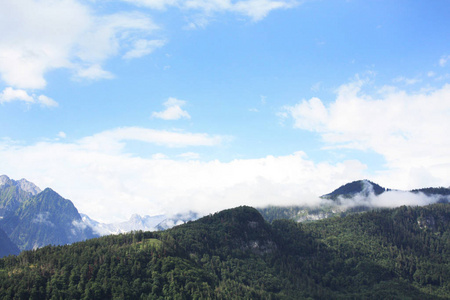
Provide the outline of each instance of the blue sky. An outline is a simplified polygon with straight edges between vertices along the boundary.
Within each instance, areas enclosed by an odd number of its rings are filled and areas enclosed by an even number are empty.
[[[42,188],[49,186],[73,201],[80,211],[98,220],[113,221],[127,219],[132,213],[149,214],[179,212],[191,209],[206,213],[242,204],[261,206],[269,204],[314,204],[320,196],[349,181],[366,178],[390,188],[404,189],[448,185],[450,137],[447,133],[450,128],[450,12],[447,1],[391,1],[191,0],[84,0],[17,0],[0,3],[0,172],[16,179],[26,178]]]

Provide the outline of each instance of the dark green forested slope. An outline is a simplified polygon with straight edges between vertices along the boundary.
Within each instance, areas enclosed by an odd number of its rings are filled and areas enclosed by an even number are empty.
[[[46,247],[33,251],[25,251],[16,257],[8,257],[0,260],[0,299],[106,299],[110,298],[131,299],[389,299],[450,299],[450,205],[436,204],[427,207],[403,208],[375,211],[303,224],[281,219],[268,224],[254,208],[244,207],[228,210],[161,232],[140,232],[99,238],[66,246]]]

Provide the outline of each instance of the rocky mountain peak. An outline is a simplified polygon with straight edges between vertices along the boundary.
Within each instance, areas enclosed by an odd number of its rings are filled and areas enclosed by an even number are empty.
[[[143,218],[138,214],[134,214],[130,217],[129,221],[132,222],[142,222],[143,220]]]
[[[20,188],[22,190],[29,193],[34,196],[41,192],[41,189],[34,184],[35,183],[30,182],[25,179],[21,179],[17,181],[15,180],[10,179],[9,177],[5,175],[1,175],[0,178],[0,186],[16,186]]]
[[[8,176],[4,175],[0,175],[0,186],[5,185],[9,185],[11,184],[11,180]]]
[[[25,179],[20,179],[22,180],[17,181],[19,187],[23,190],[32,194],[32,195],[36,195],[41,192],[41,189],[34,184],[35,183],[30,182]]]

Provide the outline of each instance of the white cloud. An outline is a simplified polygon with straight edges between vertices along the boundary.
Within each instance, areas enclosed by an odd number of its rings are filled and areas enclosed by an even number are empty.
[[[3,82],[15,88],[26,89],[44,89],[47,83],[45,76],[50,71],[63,68],[73,72],[74,78],[99,79],[109,79],[115,76],[104,68],[105,62],[114,57],[129,59],[142,57],[165,45],[166,41],[162,39],[150,39],[151,36],[158,28],[146,14],[125,11],[109,14],[100,14],[95,11],[93,2],[77,0],[17,0],[13,1],[0,1],[0,77]],[[254,21],[262,20],[271,10],[294,7],[298,2],[290,0],[252,0],[232,2],[231,0],[122,0],[156,10],[171,7],[193,12],[186,18],[193,20],[188,27],[205,27],[214,12],[234,12],[248,16]]]
[[[201,15],[197,14],[192,17],[191,18],[188,23],[182,28],[185,30],[191,30],[202,29],[206,27],[210,22],[210,18],[207,17],[209,16]]]
[[[149,40],[141,39],[134,42],[134,48],[127,52],[123,57],[123,58],[128,59],[138,58],[149,54],[153,52],[154,50],[163,46],[166,44],[166,40]]]
[[[152,157],[153,160],[166,159],[168,158],[168,156],[162,153],[155,153],[157,154],[153,154]]]
[[[77,49],[76,55],[85,62],[96,64],[100,63],[111,57],[116,56],[122,50],[126,52],[135,49],[135,45],[137,41],[142,39],[142,36],[148,35],[158,28],[147,16],[141,13],[136,13],[124,12],[111,15],[101,16],[93,18],[91,27],[85,32],[83,37],[79,42],[79,49]]]
[[[267,102],[267,96],[261,95],[260,98],[261,105],[265,105]]]
[[[337,98],[326,107],[320,99],[315,98],[304,100],[297,105],[284,107],[282,111],[294,119],[294,127],[301,129],[318,132],[328,146],[364,150],[370,150],[382,155],[385,159],[388,170],[384,173],[380,173],[380,179],[397,183],[399,188],[406,189],[416,187],[419,182],[423,185],[449,185],[446,180],[448,171],[450,167],[450,157],[447,152],[450,147],[450,136],[448,132],[450,125],[450,85],[446,84],[442,88],[424,92],[410,93],[391,87],[385,87],[381,89],[374,95],[370,95],[362,91],[362,86],[368,83],[359,79],[341,86],[337,91]],[[426,169],[429,175],[424,177],[413,170]],[[425,177],[434,181],[425,180]]]
[[[320,82],[319,82],[315,83],[315,84],[311,86],[311,91],[316,92],[320,91],[322,83]]]
[[[233,4],[231,10],[241,13],[250,17],[254,21],[259,21],[266,17],[272,10],[292,8],[293,6],[297,5],[297,2],[291,1],[283,1],[261,0],[250,0],[248,1],[239,1]]]
[[[149,7],[147,8],[162,10],[168,7],[169,6],[176,6],[182,1],[178,0],[123,0],[123,1],[135,4],[135,5],[140,6]]]
[[[86,138],[76,143],[46,142],[25,146],[6,140],[0,143],[0,170],[13,178],[26,178],[42,188],[49,186],[66,198],[72,200],[81,213],[85,213],[94,219],[105,222],[126,220],[134,213],[155,215],[161,213],[173,213],[191,210],[208,213],[241,205],[264,206],[270,204],[316,204],[320,201],[317,196],[330,192],[330,186],[336,186],[360,178],[364,178],[365,166],[357,161],[346,161],[335,164],[313,162],[302,152],[277,157],[269,156],[258,159],[234,160],[230,162],[187,160],[173,160],[160,153],[152,158],[143,158],[130,155],[122,149],[117,151],[108,151],[103,148],[85,147]],[[114,133],[113,136],[123,137],[123,133]],[[98,140],[103,135],[99,133]]]
[[[418,193],[416,194],[408,192],[400,191],[388,191],[376,197],[373,202],[373,206],[384,207],[397,207],[403,205],[417,206],[422,205],[430,204],[438,201],[438,199],[434,197],[428,197],[422,193]]]
[[[21,88],[43,88],[46,83],[43,75],[51,69],[60,68],[65,68],[70,66],[69,56],[70,50],[74,41],[84,29],[90,16],[87,9],[75,1],[44,1],[19,0],[15,1],[0,1],[0,30],[2,37],[0,41],[0,72],[3,80],[10,85]]]
[[[109,15],[96,15],[90,7],[76,0],[64,0],[60,1],[44,0],[15,0],[15,1],[0,1],[0,32],[2,36],[0,40],[0,74],[3,81],[10,86],[23,89],[43,89],[46,85],[45,74],[52,70],[63,68],[73,70],[78,77],[97,78],[108,78],[112,76],[106,71],[102,71],[102,65],[106,60],[123,52],[127,52],[134,48],[136,41],[150,34],[157,28],[147,16],[139,13],[120,13]]]
[[[178,157],[190,160],[195,160],[200,158],[200,155],[198,153],[192,152],[185,152],[187,153],[183,153],[179,155],[178,156]]]
[[[37,101],[43,106],[50,107],[57,107],[59,104],[57,102],[50,98],[44,95],[41,95],[37,97]]]
[[[103,153],[116,154],[121,153],[125,147],[126,141],[138,141],[148,143],[174,148],[193,146],[216,146],[229,139],[229,137],[215,135],[213,136],[201,133],[188,133],[159,130],[137,127],[124,127],[105,131],[99,133],[79,140],[78,145],[84,149],[91,151],[98,151]]]
[[[81,67],[77,68],[74,78],[81,79],[97,80],[100,79],[111,79],[115,76],[111,73],[102,69],[102,68],[99,64],[95,64],[87,67]]]
[[[38,96],[34,95],[30,95],[24,90],[19,89],[15,89],[11,87],[6,87],[0,94],[0,104],[3,103],[15,101],[21,101],[30,104],[40,103],[43,107],[54,107],[58,106],[58,103],[52,99],[44,95],[40,95]]]
[[[383,208],[389,207],[391,208],[398,207],[403,205],[412,206],[421,206],[430,204],[438,202],[442,198],[439,196],[428,196],[422,193],[413,193],[408,191],[390,190],[379,195],[375,195],[372,190],[372,192],[368,194],[357,194],[351,198],[339,197],[338,199],[343,208],[362,206],[365,206]]]
[[[165,103],[164,101],[163,105],[167,108],[163,111],[159,112],[154,112],[152,113],[152,117],[159,118],[165,120],[177,120],[181,118],[191,119],[190,118],[190,116],[188,112],[183,110],[181,107],[185,105],[186,103],[185,101],[170,97]]]
[[[445,55],[441,57],[439,61],[439,65],[442,67],[446,66],[447,63],[450,58],[450,55]]]
[[[294,127],[303,129],[312,130],[317,130],[327,121],[328,117],[328,112],[320,99],[315,97],[307,101],[303,101],[293,106],[287,106],[283,107],[283,111],[279,115],[284,118],[292,117],[295,122]]]
[[[23,90],[14,89],[11,87],[6,87],[0,95],[0,103],[4,103],[14,101],[21,101],[30,103],[34,103],[35,101],[36,100],[25,91]]]
[[[278,9],[284,9],[291,8],[298,5],[299,1],[287,0],[256,0],[236,1],[234,2],[230,0],[190,0],[186,1],[178,0],[122,0],[140,6],[144,6],[153,9],[157,9],[161,10],[170,7],[178,7],[184,10],[189,10],[202,11],[206,16],[216,12],[232,12],[241,14],[249,17],[254,21],[259,21],[266,17],[271,11]],[[204,20],[199,23],[195,22],[188,24],[190,29],[196,28],[205,24],[205,19],[202,15],[199,20]]]
[[[408,78],[401,76],[400,77],[394,78],[393,81],[395,83],[404,83],[406,85],[412,85],[417,83],[421,81],[420,79]]]
[[[38,214],[33,218],[32,223],[41,223],[45,225],[53,227],[55,226],[52,222],[48,220],[50,216],[50,212],[43,212]]]

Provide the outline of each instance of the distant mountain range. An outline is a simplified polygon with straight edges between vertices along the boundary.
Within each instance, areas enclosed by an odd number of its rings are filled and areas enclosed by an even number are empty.
[[[164,230],[191,220],[200,218],[198,214],[191,212],[184,214],[178,214],[170,217],[162,215],[154,216],[142,216],[135,214],[128,221],[108,224],[98,222],[79,212],[71,201],[64,198],[50,188],[41,191],[36,185],[24,179],[16,181],[5,175],[0,175],[0,257],[11,254],[17,254],[22,250],[36,249],[48,245],[64,245],[105,235],[123,233],[140,230],[149,231]]]
[[[14,193],[10,194],[13,198],[18,199],[18,205],[10,206],[5,212],[3,217],[0,221],[0,226],[6,233],[13,243],[17,245],[20,250],[26,250],[39,248],[49,244],[58,245],[70,244],[74,242],[89,239],[99,236],[83,223],[80,215],[71,201],[63,198],[58,194],[49,188],[35,195],[29,193],[25,199],[19,197],[25,192],[19,188]]]
[[[200,217],[197,213],[191,212],[183,214],[179,214],[169,217],[165,215],[147,216],[141,216],[137,214],[133,214],[129,220],[127,221],[115,223],[103,223],[92,220],[89,216],[82,214],[82,219],[85,224],[93,229],[97,234],[102,235],[117,234],[140,230],[145,231],[165,230],[173,227],[174,226],[183,224],[188,221],[197,219]]]
[[[164,230],[197,219],[202,216],[195,212],[189,212],[172,216],[161,215],[153,216],[142,216],[135,214],[128,221],[116,223],[104,223],[98,222],[79,212],[70,200],[64,198],[50,188],[41,191],[36,185],[24,179],[16,181],[3,174],[0,178],[0,257],[10,254],[16,254],[20,251],[34,249],[49,245],[62,245],[106,235],[124,233],[132,231],[153,231]],[[384,207],[377,202],[378,198],[396,191],[382,187],[368,180],[359,180],[344,185],[330,193],[322,196],[323,203],[315,207],[303,206],[271,206],[257,209],[268,222],[278,219],[290,219],[300,222],[318,220],[337,215],[342,215],[369,210],[375,207]],[[428,188],[403,192],[412,195],[424,195],[423,205],[436,202],[446,203],[450,201],[450,188]]]

